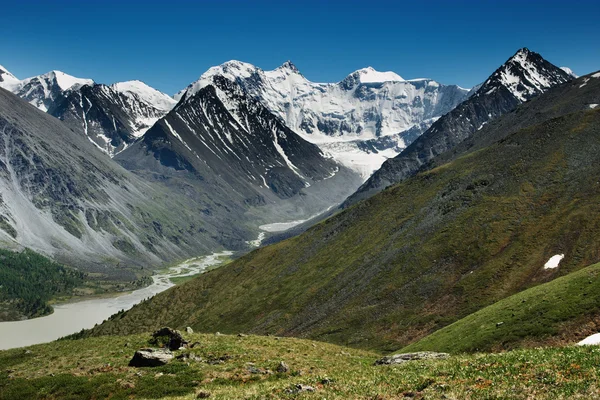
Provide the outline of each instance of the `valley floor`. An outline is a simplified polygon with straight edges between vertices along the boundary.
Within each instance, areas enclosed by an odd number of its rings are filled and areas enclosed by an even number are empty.
[[[0,399],[19,399],[166,398],[189,399],[209,397],[213,399],[311,398],[328,399],[396,399],[400,398],[461,399],[509,398],[513,399],[600,398],[600,348],[596,346],[577,346],[520,350],[496,354],[457,355],[445,360],[416,361],[397,366],[375,366],[373,362],[381,356],[376,353],[346,348],[321,342],[269,336],[236,336],[212,334],[186,334],[186,340],[200,343],[189,350],[178,351],[174,354],[191,353],[196,357],[174,360],[165,366],[153,368],[129,368],[128,363],[136,349],[149,346],[150,334],[120,337],[109,336],[79,340],[67,340],[0,352]],[[277,372],[278,364],[283,361],[290,367],[288,372]],[[315,391],[298,391],[297,385],[311,386]]]

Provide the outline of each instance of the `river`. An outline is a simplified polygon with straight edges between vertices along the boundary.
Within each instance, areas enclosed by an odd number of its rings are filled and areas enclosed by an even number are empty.
[[[171,268],[167,272],[152,276],[154,282],[146,287],[121,296],[109,298],[101,298],[53,305],[54,311],[51,315],[22,321],[0,322],[0,350],[8,349],[53,341],[59,338],[94,326],[121,310],[127,310],[141,301],[174,286],[170,278],[189,276],[203,272],[209,267],[221,263],[224,257],[232,255],[232,251],[225,251],[187,260]]]

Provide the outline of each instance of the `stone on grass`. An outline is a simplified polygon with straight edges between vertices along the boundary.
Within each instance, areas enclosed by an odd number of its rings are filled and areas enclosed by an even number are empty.
[[[286,390],[287,393],[292,394],[296,394],[306,392],[314,392],[317,390],[313,387],[308,385],[301,384],[297,384],[292,387]]]
[[[129,363],[129,366],[136,367],[152,367],[161,366],[166,364],[170,362],[174,357],[171,351],[165,349],[161,349],[147,348],[136,351],[133,357]]]
[[[156,342],[161,338],[166,338],[167,342],[165,345],[168,349],[173,350],[177,350],[183,347],[187,347],[188,343],[182,336],[181,332],[168,327],[165,327],[160,329],[153,333],[153,337]]]
[[[195,333],[194,332],[192,328],[188,326],[187,328],[186,326],[186,333],[191,334]]]
[[[431,352],[425,351],[423,352],[407,353],[397,354],[389,356],[384,357],[376,361],[374,365],[382,365],[399,364],[411,361],[419,360],[440,359],[444,359],[449,357],[449,353],[445,353]]]
[[[286,373],[290,371],[289,367],[285,362],[281,361],[277,367],[276,370],[278,373]]]

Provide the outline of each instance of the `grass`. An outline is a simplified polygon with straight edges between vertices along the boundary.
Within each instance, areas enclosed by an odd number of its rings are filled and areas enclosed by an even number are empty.
[[[402,351],[434,350],[454,353],[461,352],[490,351],[578,341],[600,330],[597,325],[600,314],[600,264],[596,264],[511,296],[472,314],[406,347]]]
[[[124,337],[101,337],[82,340],[67,340],[0,352],[0,399],[96,399],[163,398],[194,399],[201,393],[210,394],[210,399],[291,399],[295,398],[336,399],[396,399],[400,398],[461,399],[511,398],[516,399],[597,398],[600,394],[600,348],[595,346],[528,349],[498,354],[458,355],[445,360],[414,362],[396,366],[373,366],[380,354],[318,342],[289,338],[200,334],[185,335],[191,341],[201,343],[192,349],[176,353],[192,352],[203,361],[174,360],[166,366],[155,368],[134,368],[127,365],[136,348],[148,346],[149,334]],[[317,390],[313,393],[289,393],[296,384],[311,385]],[[290,372],[276,373],[276,367],[282,360],[290,366]]]

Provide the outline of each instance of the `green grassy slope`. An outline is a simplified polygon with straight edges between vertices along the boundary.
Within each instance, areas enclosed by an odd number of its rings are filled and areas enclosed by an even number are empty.
[[[228,265],[159,295],[93,330],[90,334],[125,334],[150,330],[164,324],[180,327],[188,325],[203,331],[270,333],[314,338],[358,347],[395,350],[505,297],[594,263],[600,259],[600,185],[600,109],[573,113],[521,130],[490,146],[408,180],[316,226],[301,236],[258,250]],[[552,255],[565,253],[561,268],[545,271],[542,266]]]
[[[105,337],[63,341],[0,352],[0,399],[120,399],[143,398],[196,399],[208,396],[212,399],[376,399],[381,400],[405,398],[430,399],[517,399],[598,398],[600,394],[600,350],[597,346],[553,348],[515,351],[499,354],[454,356],[446,360],[420,361],[394,366],[374,366],[378,354],[323,343],[291,338],[251,336],[243,337],[194,334],[186,336],[187,340],[201,343],[190,350],[177,351],[176,355],[191,353],[200,359],[174,360],[166,366],[153,368],[134,368],[127,365],[136,349],[148,346],[149,334],[124,337]],[[297,384],[310,385],[316,390],[312,393],[289,393]],[[276,373],[276,368],[282,360],[290,367],[288,372]]]
[[[474,313],[404,348],[403,351],[435,350],[455,353],[460,352],[487,351],[554,343],[578,341],[600,330],[597,324],[600,320],[600,264],[596,264],[552,281],[529,289],[509,297]]]

